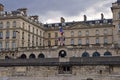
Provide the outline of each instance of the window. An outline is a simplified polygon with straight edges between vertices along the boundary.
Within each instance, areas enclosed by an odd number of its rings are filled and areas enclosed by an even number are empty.
[[[87,30],[86,32],[86,36],[88,36],[89,35],[89,31]]]
[[[7,22],[6,25],[7,28],[11,27],[10,26],[10,22]]]
[[[41,30],[40,32],[40,37],[41,35]]]
[[[55,46],[59,45],[58,44],[58,40],[55,40]]]
[[[57,38],[58,37],[58,33],[56,31],[55,33],[55,38]]]
[[[108,23],[108,20],[105,20],[102,22],[107,23]]]
[[[23,26],[23,30],[25,25],[24,23],[24,21],[23,24],[22,23]]]
[[[71,36],[74,36],[74,32],[72,30],[71,32]]]
[[[9,38],[10,36],[10,34],[8,30],[6,33],[6,38]]]
[[[0,42],[0,49],[2,49],[2,42]]]
[[[96,30],[96,35],[99,35],[99,30]]]
[[[120,31],[120,23],[118,26],[118,30]]]
[[[38,36],[38,29],[36,29],[36,33]]]
[[[12,43],[12,48],[16,48],[16,44],[14,40]]]
[[[16,38],[16,31],[13,31],[13,38]]]
[[[89,45],[89,39],[87,37],[86,41],[86,45]]]
[[[104,29],[104,35],[107,35],[108,32],[107,29]]]
[[[13,21],[13,27],[16,27],[16,21]]]
[[[81,45],[82,43],[81,39],[78,39],[78,45]]]
[[[4,23],[0,22],[0,28],[3,28],[3,24]]]
[[[118,14],[118,18],[120,19],[120,11]]]
[[[9,42],[6,42],[6,49],[10,48],[9,47]]]
[[[3,32],[0,32],[0,39],[3,39]]]
[[[24,32],[22,32],[22,39],[24,39]]]
[[[99,38],[96,38],[96,44],[99,44]]]
[[[48,38],[51,38],[51,34],[49,32],[48,34]]]
[[[71,39],[71,45],[74,45],[74,39]]]
[[[78,36],[81,36],[82,34],[80,30],[78,33]]]
[[[57,73],[62,74],[72,74],[72,67],[70,66],[59,66],[59,72]]]
[[[48,46],[51,46],[51,41],[49,39],[48,44]]]
[[[108,42],[107,38],[104,38],[104,44],[107,44]]]

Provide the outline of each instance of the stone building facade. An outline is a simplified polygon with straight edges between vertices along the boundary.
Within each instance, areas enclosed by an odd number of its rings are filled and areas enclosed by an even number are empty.
[[[120,0],[117,0],[117,2],[113,3],[111,8],[113,15],[113,19],[105,19],[103,13],[101,15],[101,19],[97,20],[89,20],[88,22],[86,15],[84,15],[84,21],[72,22],[65,22],[65,18],[61,17],[61,22],[59,23],[44,24],[38,21],[38,16],[36,15],[32,16],[28,16],[26,8],[20,8],[14,11],[8,12],[4,12],[4,7],[1,3],[0,6],[0,57],[0,61],[5,60],[5,65],[2,61],[0,67],[0,80],[120,80],[120,65],[113,64],[109,64],[105,65],[102,63],[98,64],[98,63],[86,65],[87,63],[83,65],[71,65],[75,63],[72,63],[72,61],[70,66],[71,57],[72,58],[82,58],[88,61],[89,63],[89,58],[92,58],[98,60],[99,57],[105,58],[109,61],[113,57],[120,56],[120,49],[119,51],[120,43]],[[46,62],[42,65],[37,66],[40,64],[33,60],[40,60],[44,62],[44,59],[52,59],[54,58],[59,58],[54,60],[50,61],[51,65],[46,66],[47,62]],[[12,61],[10,60],[18,61],[13,64],[8,66],[6,62]],[[28,66],[21,64],[26,60],[31,60],[30,62],[26,63]],[[58,61],[59,65],[53,65],[54,61]],[[19,64],[17,64],[20,60],[24,61]],[[115,63],[120,60],[118,59],[117,58]],[[34,66],[32,65],[34,62]]]

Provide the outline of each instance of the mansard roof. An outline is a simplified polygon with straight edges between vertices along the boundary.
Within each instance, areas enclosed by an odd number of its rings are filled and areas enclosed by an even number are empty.
[[[72,26],[77,23],[86,24],[88,25],[95,24],[93,25],[98,24],[96,25],[103,24],[112,24],[112,19],[102,19],[104,20],[99,19],[101,20],[96,20],[82,21],[76,21],[70,22],[60,23],[56,23],[44,24],[44,26],[47,30],[47,28],[50,28],[55,27],[53,28],[57,27],[56,28],[63,26],[63,27],[66,26]]]

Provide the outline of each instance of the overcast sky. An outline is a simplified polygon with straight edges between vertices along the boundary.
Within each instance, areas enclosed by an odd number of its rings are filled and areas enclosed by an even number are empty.
[[[15,10],[19,8],[28,8],[28,14],[31,15],[39,15],[39,21],[41,21],[43,23],[51,23],[60,22],[60,17],[64,17],[66,21],[66,22],[75,21],[81,21],[83,20],[83,16],[84,14],[87,15],[87,19],[89,20],[100,19],[100,14],[103,13],[105,18],[112,18],[112,13],[110,7],[111,7],[113,2],[118,1],[116,0],[0,0],[0,1],[5,7],[5,11],[10,11]]]

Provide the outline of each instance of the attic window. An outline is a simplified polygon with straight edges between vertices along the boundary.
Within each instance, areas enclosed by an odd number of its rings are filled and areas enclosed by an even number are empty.
[[[50,25],[49,23],[48,27],[52,27],[51,23]]]
[[[99,21],[94,22],[97,24],[101,22]]]
[[[108,23],[108,20],[105,20],[102,22],[107,23]]]
[[[59,24],[55,24],[56,27],[60,25]]]

